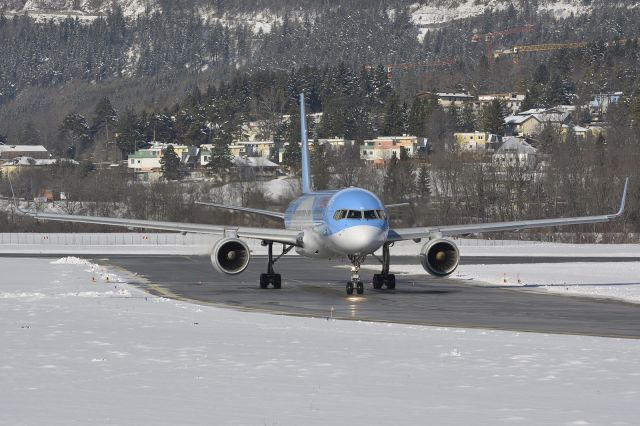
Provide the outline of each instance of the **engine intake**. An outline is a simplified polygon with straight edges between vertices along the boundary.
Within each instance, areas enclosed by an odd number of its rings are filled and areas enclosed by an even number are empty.
[[[219,272],[231,275],[239,274],[247,268],[250,258],[250,252],[249,248],[245,242],[236,238],[223,238],[214,245],[211,255],[211,261],[214,268]]]
[[[421,264],[426,271],[432,275],[442,277],[447,276],[454,272],[458,265],[460,256],[457,246],[449,240],[442,239],[438,239],[429,242],[423,246],[420,255]]]

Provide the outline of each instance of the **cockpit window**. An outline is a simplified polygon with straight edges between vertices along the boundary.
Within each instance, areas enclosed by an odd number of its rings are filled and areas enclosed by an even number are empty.
[[[387,218],[384,210],[350,210],[342,209],[340,210],[336,210],[333,216],[335,220],[348,219],[363,219],[368,220],[383,219]]]
[[[347,210],[336,210],[336,212],[334,214],[334,219],[336,220],[340,220],[345,218],[346,216]]]
[[[375,210],[368,210],[364,211],[364,219],[368,220],[377,219],[378,219],[377,211]]]

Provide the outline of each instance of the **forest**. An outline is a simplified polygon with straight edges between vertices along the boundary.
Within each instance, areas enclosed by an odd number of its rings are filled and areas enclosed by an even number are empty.
[[[167,183],[155,185],[131,184],[126,171],[94,169],[91,162],[119,160],[154,139],[170,143],[194,145],[213,143],[223,148],[242,136],[242,124],[258,120],[264,123],[263,136],[282,144],[299,140],[297,93],[306,92],[309,113],[323,112],[322,120],[310,129],[312,139],[339,136],[358,142],[381,135],[407,133],[428,138],[432,153],[427,160],[395,158],[383,169],[372,169],[360,161],[357,148],[342,153],[314,150],[314,178],[319,189],[358,185],[379,192],[386,202],[412,200],[412,208],[398,214],[397,223],[420,225],[605,213],[617,205],[623,176],[633,176],[630,209],[625,221],[606,228],[614,233],[637,232],[640,222],[637,204],[640,179],[636,166],[640,151],[639,47],[637,37],[640,18],[638,10],[596,6],[591,14],[559,19],[536,12],[534,2],[461,20],[430,30],[421,39],[403,2],[379,2],[360,8],[358,2],[323,2],[324,6],[287,9],[287,2],[256,2],[257,7],[278,7],[281,14],[268,32],[256,32],[247,25],[210,22],[179,2],[163,2],[163,10],[128,18],[116,4],[107,14],[87,24],[73,18],[41,23],[28,16],[0,17],[0,140],[6,143],[44,144],[55,156],[80,160],[80,167],[62,163],[51,170],[23,173],[15,182],[19,196],[30,199],[44,187],[69,194],[66,210],[174,220],[238,220],[225,213],[204,212],[192,203],[201,197],[239,198],[244,203],[281,209],[286,200],[270,201],[256,184],[255,191],[237,182],[234,190],[203,184]],[[484,158],[453,150],[452,134],[456,131],[485,130],[501,133],[499,123],[506,113],[501,106],[478,112],[465,108],[443,108],[427,97],[417,96],[426,91],[464,91],[474,95],[505,91],[526,93],[525,108],[576,105],[575,124],[589,124],[594,118],[581,108],[595,92],[622,91],[625,99],[604,117],[609,126],[605,136],[590,144],[564,143],[555,129],[547,128],[531,143],[540,150],[545,170],[498,169]],[[585,48],[522,56],[519,60],[487,57],[483,43],[473,43],[469,35],[523,25],[535,25],[535,31],[500,41],[506,45],[577,41],[589,41]],[[388,74],[385,63],[418,63],[437,60],[435,67],[401,69]],[[289,152],[284,165],[295,173],[298,153]],[[27,221],[18,223],[24,229],[49,229]],[[584,236],[605,229],[591,227],[577,228]],[[8,195],[7,177],[0,177],[2,193]],[[0,228],[8,229],[8,216],[1,214]],[[232,2],[219,2],[218,7],[233,8]]]

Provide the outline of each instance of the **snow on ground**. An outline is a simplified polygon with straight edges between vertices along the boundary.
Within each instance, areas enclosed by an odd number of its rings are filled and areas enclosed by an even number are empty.
[[[640,262],[569,262],[566,263],[504,264],[488,264],[460,265],[450,277],[458,279],[469,279],[471,284],[486,286],[498,286],[506,288],[521,288],[567,295],[617,299],[640,304]],[[391,271],[398,274],[425,275],[425,271],[421,265],[391,265]],[[370,265],[363,265],[365,269],[379,270],[379,266]]]
[[[457,238],[450,240],[459,247],[460,256],[467,257],[492,256],[499,257],[521,256],[540,257],[640,257],[640,244],[573,244],[511,240],[462,239]],[[391,248],[391,254],[398,256],[418,256],[420,251],[427,241],[423,240],[419,243],[409,241],[397,242]],[[381,255],[381,250],[376,254]]]
[[[110,273],[99,266],[70,258],[62,260],[2,258],[0,286],[0,424],[216,424],[283,425],[484,424],[633,425],[640,415],[637,402],[640,395],[640,341],[633,340],[340,321],[240,312],[153,297],[125,283],[130,277],[96,278],[96,272]]]

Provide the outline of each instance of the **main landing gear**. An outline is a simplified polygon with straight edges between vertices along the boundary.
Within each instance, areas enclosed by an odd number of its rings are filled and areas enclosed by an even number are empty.
[[[273,242],[269,241],[262,241],[262,245],[268,245],[268,264],[267,273],[260,274],[260,289],[267,289],[271,284],[274,289],[281,289],[281,274],[275,273],[273,266],[275,262],[290,251],[293,247],[293,245],[287,246],[283,245],[283,249],[282,253],[274,259],[273,254]]]
[[[382,265],[382,274],[373,274],[373,289],[382,289],[383,286],[390,290],[394,290],[396,285],[395,280],[395,274],[389,274],[390,256],[389,247],[389,243],[385,243],[382,248],[383,252],[383,257],[381,261]]]
[[[348,295],[352,295],[355,288],[357,295],[362,295],[364,292],[364,284],[360,279],[359,272],[361,264],[365,259],[366,256],[349,255],[348,257],[352,264],[351,271],[351,280],[347,282],[346,288],[346,292]]]

